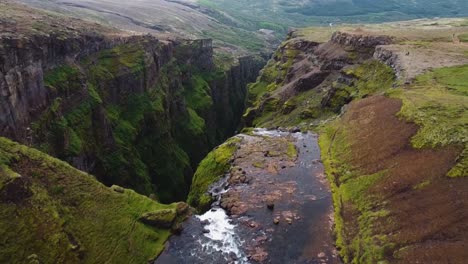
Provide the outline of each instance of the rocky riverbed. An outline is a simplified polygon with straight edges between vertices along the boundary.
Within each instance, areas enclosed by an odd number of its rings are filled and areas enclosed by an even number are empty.
[[[251,133],[238,135],[242,140],[232,162],[231,168],[225,178],[213,185],[210,191],[216,199],[211,210],[200,216],[194,216],[185,223],[181,234],[170,239],[165,250],[155,263],[312,263],[340,263],[331,237],[332,217],[332,201],[325,177],[316,135],[309,133],[294,133],[257,129]]]

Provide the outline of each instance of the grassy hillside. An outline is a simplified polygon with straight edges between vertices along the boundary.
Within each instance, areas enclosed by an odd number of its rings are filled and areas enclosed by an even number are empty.
[[[153,212],[163,212],[165,216],[174,213],[170,222],[174,220],[177,204],[163,205],[133,191],[115,186],[108,188],[98,182],[91,176],[75,169],[65,163],[33,149],[15,143],[4,138],[0,138],[0,227],[2,234],[0,252],[0,262],[9,263],[144,263],[150,259],[155,258],[162,249],[164,243],[170,234],[170,224],[164,228],[148,225],[139,220],[144,213]]]
[[[457,233],[453,230],[466,230],[466,224],[453,219],[467,208],[466,193],[461,192],[468,184],[468,166],[466,154],[468,150],[467,137],[468,115],[466,110],[468,106],[465,77],[468,70],[467,66],[438,69],[418,77],[415,83],[409,86],[390,90],[385,97],[374,97],[352,103],[350,108],[343,117],[321,127],[321,146],[328,175],[333,189],[335,202],[337,243],[345,260],[355,263],[368,263],[383,260],[390,260],[404,262],[410,260],[430,261],[435,259],[441,263],[448,261],[461,261],[465,253],[460,250],[466,238],[464,232]],[[429,253],[422,253],[427,247],[436,246],[430,241],[439,236],[438,246]],[[458,205],[446,204],[447,200],[462,202]],[[455,252],[450,256],[444,256],[444,249]],[[430,210],[429,215],[418,210]],[[416,122],[417,126],[404,121]]]

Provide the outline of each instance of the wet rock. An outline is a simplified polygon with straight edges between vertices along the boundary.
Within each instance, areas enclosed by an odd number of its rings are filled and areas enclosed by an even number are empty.
[[[267,201],[267,208],[270,210],[274,210],[275,205],[273,201]]]
[[[205,226],[210,224],[208,220],[204,220],[200,222],[201,224],[201,225]]]
[[[202,230],[203,235],[204,234],[210,233],[210,230],[209,230],[205,228]]]
[[[264,249],[260,247],[256,247],[254,253],[249,256],[249,260],[250,259],[254,261],[262,263],[267,259],[268,255],[268,254]]]
[[[301,132],[301,129],[299,127],[296,127],[292,128],[288,131],[291,133],[297,133]]]
[[[266,236],[259,236],[261,237],[257,237],[255,240],[256,243],[258,244],[262,244],[268,240],[268,237]]]
[[[293,219],[288,217],[288,218],[285,219],[288,224],[291,225],[293,221]]]
[[[177,223],[173,225],[171,229],[171,232],[176,235],[180,235],[182,233],[183,229],[183,225],[181,223]]]
[[[259,226],[258,223],[254,222],[250,222],[249,225],[249,227],[254,228],[258,227]]]
[[[191,209],[189,205],[183,202],[179,202],[176,207],[176,211],[178,216],[180,216],[185,215],[190,213],[190,209]]]
[[[238,259],[237,255],[233,252],[231,251],[229,254],[229,258],[233,261],[237,261]]]
[[[273,222],[276,226],[277,225],[280,223],[280,218],[279,217],[275,217],[273,220]]]
[[[153,212],[145,213],[141,216],[140,216],[139,220],[144,223],[155,227],[162,228],[170,228],[173,224],[174,221],[177,213],[175,209],[165,209]]]

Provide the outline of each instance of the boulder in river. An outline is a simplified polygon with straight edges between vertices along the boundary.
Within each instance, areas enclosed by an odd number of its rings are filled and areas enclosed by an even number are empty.
[[[280,223],[280,218],[279,217],[275,217],[273,221],[274,224],[277,225]]]
[[[267,200],[267,208],[270,210],[274,210],[275,205],[273,201],[271,200]]]

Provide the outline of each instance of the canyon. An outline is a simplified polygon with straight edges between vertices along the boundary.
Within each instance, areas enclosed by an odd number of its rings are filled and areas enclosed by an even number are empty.
[[[216,68],[213,62],[213,50],[211,40],[177,41],[163,41],[147,36],[126,36],[116,30],[108,35],[94,33],[97,29],[80,32],[69,26],[62,28],[58,25],[61,18],[49,18],[43,14],[32,24],[40,22],[43,28],[36,32],[24,32],[23,36],[5,32],[2,42],[3,51],[2,94],[1,130],[3,135],[23,143],[31,145],[70,163],[79,169],[95,174],[104,183],[130,187],[145,195],[157,191],[161,200],[168,201],[185,198],[190,183],[192,171],[209,150],[235,132],[242,114],[247,83],[254,80],[258,71],[262,66],[262,58],[242,57],[237,63],[227,70]],[[16,18],[18,22],[25,18],[22,13]],[[48,29],[47,22],[55,23]],[[109,175],[120,175],[114,179]],[[75,27],[86,28],[81,24]],[[151,156],[153,160],[144,160]]]
[[[206,263],[462,263],[467,259],[468,209],[467,101],[468,25],[465,18],[426,19],[367,25],[341,25],[291,30],[269,59],[266,54],[278,40],[255,36],[269,43],[257,49],[183,30],[184,24],[171,23],[172,29],[149,28],[151,23],[131,20],[131,14],[123,14],[102,5],[98,11],[93,0],[78,6],[70,2],[55,13],[12,2],[1,2],[0,65],[0,228],[3,233],[0,243],[0,262],[19,263]],[[204,26],[222,21],[212,21],[212,14],[237,20],[226,11],[189,1],[161,1],[165,11],[183,8],[186,20],[195,12],[204,18],[198,21]],[[90,6],[93,12],[106,12],[115,27],[78,18]],[[28,2],[50,10],[56,8],[56,3]],[[128,29],[128,19],[135,25]],[[258,30],[238,27],[246,31]]]

